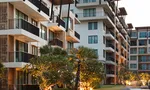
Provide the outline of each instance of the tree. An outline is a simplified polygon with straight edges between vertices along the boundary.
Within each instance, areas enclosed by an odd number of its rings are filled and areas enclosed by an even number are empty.
[[[95,86],[100,85],[100,84],[104,77],[104,67],[102,63],[100,61],[96,60],[85,60],[87,61],[83,61],[81,65],[81,82],[83,82],[82,87],[84,87],[87,89],[85,90],[89,90],[89,86],[90,87],[94,88]]]
[[[142,84],[145,85],[146,85],[146,84],[148,81],[150,77],[150,75],[147,73],[140,73],[139,75],[141,81],[142,79]]]
[[[70,60],[72,60],[76,62],[76,61],[79,63],[75,63],[77,67],[76,70],[77,73],[76,74],[75,89],[76,90],[77,90],[80,85],[79,86],[79,82],[90,81],[92,81],[89,83],[93,82],[95,77],[96,77],[96,80],[94,81],[100,81],[101,77],[95,72],[94,67],[95,66],[90,66],[91,63],[91,65],[94,64],[96,65],[95,60],[97,60],[98,57],[94,50],[90,48],[82,46],[79,46],[78,48],[71,50],[71,52],[72,56],[71,56]],[[101,71],[97,73],[101,73],[99,74],[102,75],[102,67],[98,67],[96,68],[95,69],[98,69],[96,70]],[[87,73],[92,73],[89,75],[88,76],[87,78],[89,79],[87,81],[84,79],[86,78],[85,75],[89,74]],[[84,69],[88,70],[87,72],[84,72]],[[95,76],[94,78],[90,76],[94,75],[92,76],[96,75]],[[80,74],[81,72],[81,77],[82,77],[80,80]],[[87,69],[88,65],[90,67]],[[100,64],[99,62],[98,64]],[[102,66],[101,64],[100,66]]]
[[[3,79],[5,74],[5,70],[4,66],[0,61],[0,79]]]
[[[73,72],[73,64],[69,61],[67,56],[67,52],[59,48],[53,48],[49,46],[45,46],[41,48],[40,47],[41,56],[33,58],[30,60],[30,64],[25,66],[24,71],[26,72],[30,72],[31,75],[35,78],[36,78],[37,81],[39,85],[41,90],[47,90],[51,89],[51,87],[57,84],[72,84],[72,82],[70,81],[72,81],[74,77]]]

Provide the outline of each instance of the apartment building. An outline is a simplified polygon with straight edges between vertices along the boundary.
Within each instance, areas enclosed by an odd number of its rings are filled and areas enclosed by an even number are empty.
[[[128,30],[129,26],[127,25],[125,21],[125,17],[127,14],[127,13],[124,7],[120,8],[119,9],[117,5],[118,1],[119,0],[78,0],[78,2],[76,2],[75,7],[73,4],[71,7],[71,11],[77,14],[78,18],[81,22],[81,24],[80,25],[76,25],[76,31],[80,33],[81,37],[80,38],[80,43],[76,43],[75,46],[76,47],[80,46],[81,45],[91,48],[93,48],[99,57],[99,60],[105,63],[106,78],[105,83],[106,84],[115,84],[119,83],[118,78],[118,71],[120,70],[121,66],[126,65],[128,64],[129,50],[129,42],[130,38],[129,37]]]
[[[149,73],[150,69],[150,63],[149,65],[150,61],[150,26],[144,26],[146,27],[142,26],[144,27],[135,27],[135,30],[130,30],[131,35],[131,39],[130,54],[130,60],[129,64],[130,70],[134,71],[135,72],[141,73],[142,72]]]
[[[61,9],[61,6],[65,4],[66,5],[73,3],[74,0],[63,0],[61,3],[60,0],[0,0],[0,59],[3,63],[7,69],[6,74],[6,79],[2,81],[0,86],[0,90],[24,90],[23,87],[25,85],[35,85],[36,81],[30,74],[22,72],[21,70],[25,65],[29,63],[30,58],[34,57],[36,55],[40,55],[39,52],[39,48],[44,45],[50,45],[53,47],[59,47],[63,49],[67,49],[68,48],[70,49],[74,47],[73,43],[78,43],[80,40],[80,36],[75,30],[75,24],[81,23],[80,22],[75,15],[71,12],[69,8],[65,10]]]

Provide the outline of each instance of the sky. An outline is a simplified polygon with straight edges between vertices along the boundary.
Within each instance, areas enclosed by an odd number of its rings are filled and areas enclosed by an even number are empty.
[[[132,23],[134,27],[145,26],[150,26],[150,0],[120,0],[119,3],[119,7],[125,7],[128,14],[126,17],[126,22],[128,23]]]

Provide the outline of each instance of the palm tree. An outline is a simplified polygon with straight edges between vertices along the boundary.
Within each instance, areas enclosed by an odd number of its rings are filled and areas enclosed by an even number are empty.
[[[79,86],[80,78],[80,71],[82,70],[80,70],[82,62],[89,60],[96,60],[98,57],[94,50],[90,48],[82,46],[79,46],[78,48],[71,50],[71,54],[73,54],[71,56],[73,60],[77,60],[78,64],[77,65],[77,70],[76,75],[75,88],[73,89],[78,90],[78,88],[80,85]]]

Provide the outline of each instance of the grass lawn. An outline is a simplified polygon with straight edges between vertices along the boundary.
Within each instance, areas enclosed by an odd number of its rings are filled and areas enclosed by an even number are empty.
[[[126,87],[122,85],[103,85],[102,87],[98,89],[93,89],[96,90],[121,90]]]

